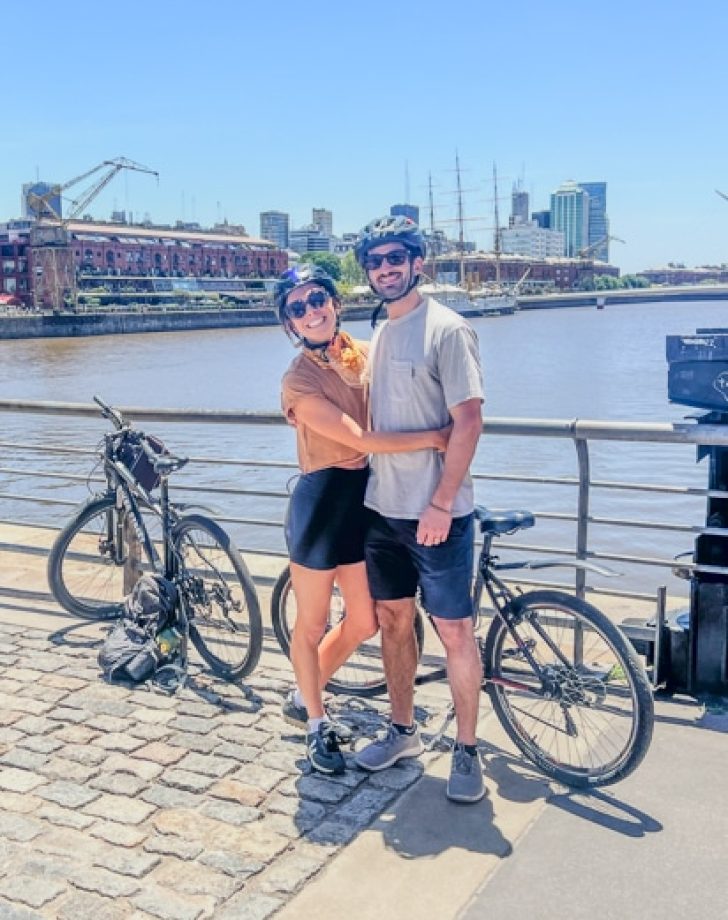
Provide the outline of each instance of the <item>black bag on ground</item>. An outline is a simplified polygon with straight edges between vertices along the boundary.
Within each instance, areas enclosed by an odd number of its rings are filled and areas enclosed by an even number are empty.
[[[156,640],[158,633],[173,620],[177,599],[177,590],[174,584],[160,575],[154,574],[141,577],[125,600],[122,617],[107,636],[99,652],[98,661],[106,680],[125,679],[140,682],[152,677],[161,663],[165,663],[165,657],[161,652]]]

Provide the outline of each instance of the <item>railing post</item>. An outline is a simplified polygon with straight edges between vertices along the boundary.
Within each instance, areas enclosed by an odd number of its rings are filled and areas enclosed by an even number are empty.
[[[578,465],[579,484],[578,488],[577,509],[576,556],[578,560],[586,560],[588,551],[588,529],[590,486],[590,463],[588,443],[584,438],[575,437],[575,443]],[[575,589],[577,597],[584,600],[586,592],[586,572],[582,569],[576,569],[575,580]]]

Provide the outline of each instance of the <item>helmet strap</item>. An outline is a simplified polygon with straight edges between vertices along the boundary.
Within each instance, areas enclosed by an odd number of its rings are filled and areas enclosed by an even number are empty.
[[[395,303],[407,297],[420,281],[420,275],[413,273],[412,268],[413,257],[411,256],[409,261],[410,273],[410,280],[406,289],[403,293],[399,294],[395,297],[383,297],[380,295],[380,302],[373,312],[371,318],[371,326],[374,330],[380,314],[385,304]],[[370,287],[373,287],[370,281]]]
[[[336,314],[336,321],[334,333],[331,339],[323,342],[311,342],[304,337],[301,337],[300,342],[303,347],[314,352],[320,352],[320,358],[325,363],[329,363],[329,358],[326,350],[333,345],[339,333],[341,322],[339,311],[337,309]]]

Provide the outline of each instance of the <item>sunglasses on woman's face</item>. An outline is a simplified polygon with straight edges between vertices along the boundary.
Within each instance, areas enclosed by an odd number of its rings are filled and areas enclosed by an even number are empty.
[[[308,309],[309,308],[317,310],[323,307],[329,299],[329,295],[321,291],[312,291],[306,298],[287,303],[286,306],[286,312],[290,318],[300,320],[304,318]]]
[[[398,249],[384,254],[368,254],[363,261],[363,266],[366,271],[378,270],[384,262],[391,266],[397,267],[403,265],[409,258],[409,252],[405,249]]]

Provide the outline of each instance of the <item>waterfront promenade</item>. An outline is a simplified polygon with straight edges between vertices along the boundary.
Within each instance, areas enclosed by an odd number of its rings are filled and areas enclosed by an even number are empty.
[[[728,833],[728,791],[722,781],[728,716],[688,700],[660,702],[653,747],[637,773],[617,786],[590,796],[549,784],[518,757],[501,732],[484,696],[479,731],[487,773],[488,798],[472,808],[452,805],[443,796],[450,756],[439,750],[371,777],[355,769],[332,781],[309,775],[299,735],[279,719],[279,705],[290,682],[290,670],[269,634],[259,669],[241,686],[226,685],[195,668],[189,687],[172,698],[144,688],[105,685],[99,678],[95,655],[104,627],[72,620],[59,610],[44,587],[43,537],[38,537],[38,555],[1,552],[0,569],[0,918],[95,918],[287,918],[465,918],[645,918],[723,917],[728,888],[724,865]],[[352,721],[360,736],[370,736],[379,726],[384,703],[337,698],[334,710]],[[417,693],[417,715],[426,734],[436,729],[447,698],[446,688],[435,685]],[[267,607],[265,559],[253,557],[264,611]],[[17,534],[3,533],[5,547]]]

